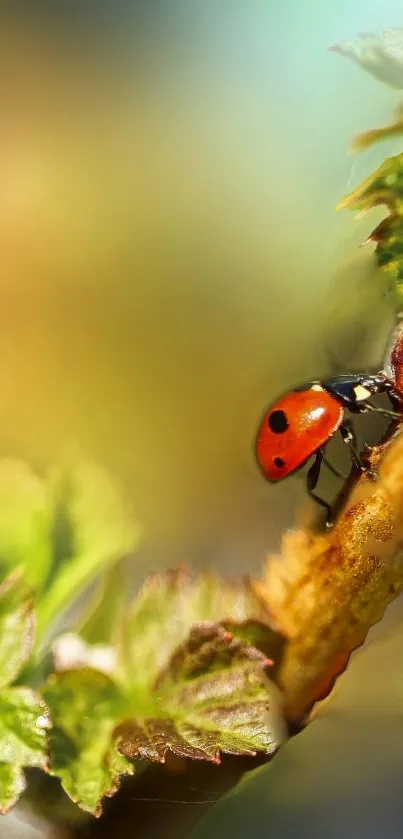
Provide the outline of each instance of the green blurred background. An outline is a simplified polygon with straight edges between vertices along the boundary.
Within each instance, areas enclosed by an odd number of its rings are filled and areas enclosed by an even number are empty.
[[[335,42],[353,37],[362,29],[378,32],[383,24],[399,25],[399,2],[285,0],[281,3],[205,0],[198,2],[97,3],[19,4],[1,15],[0,50],[2,117],[0,168],[0,328],[0,449],[45,465],[69,442],[76,442],[122,478],[148,535],[139,565],[154,568],[188,561],[197,566],[211,562],[226,570],[258,570],[268,549],[276,548],[281,528],[291,523],[304,495],[301,477],[270,487],[259,475],[253,456],[254,433],[265,405],[295,383],[330,372],[378,365],[393,312],[368,250],[357,248],[379,216],[357,222],[350,214],[334,212],[337,201],[397,147],[389,143],[356,158],[346,153],[353,134],[388,121],[399,96],[327,48]]]
[[[1,109],[0,154],[0,455],[17,455],[43,467],[73,441],[121,478],[148,535],[134,569],[139,578],[149,569],[188,562],[196,566],[212,563],[225,571],[259,570],[267,551],[278,547],[281,530],[292,522],[305,497],[301,476],[271,487],[260,476],[253,457],[253,437],[265,406],[293,384],[321,375],[378,366],[394,316],[384,279],[375,270],[370,250],[358,247],[383,213],[356,221],[348,212],[336,214],[335,204],[401,144],[388,142],[356,157],[346,153],[354,134],[387,123],[400,96],[327,48],[364,30],[378,32],[383,25],[402,26],[399,0],[282,0],[200,0],[91,3],[86,0],[15,3],[0,8],[0,71]],[[365,836],[382,835],[368,801],[383,802],[384,784],[402,775],[400,742],[395,669],[403,636],[392,627],[397,646],[374,645],[380,661],[369,660],[368,670],[350,667],[347,677],[362,693],[346,692],[331,721],[332,738],[316,742],[314,724],[290,745],[294,777],[284,756],[270,799],[258,790],[258,803],[278,807],[277,820],[252,800],[255,823],[259,818],[265,836],[270,817],[279,837],[305,827],[309,836],[358,836],[362,825],[350,801],[365,815]],[[384,799],[394,820],[393,797],[399,810],[394,836],[401,836],[401,790],[390,784]],[[368,711],[374,677],[388,688],[377,696],[377,714]],[[134,796],[129,828],[131,834],[139,805]],[[321,757],[333,770],[322,775]],[[153,802],[145,813],[152,828]],[[401,603],[396,602],[394,613],[401,622]],[[241,805],[250,827],[246,798]],[[164,808],[164,831],[170,825]]]

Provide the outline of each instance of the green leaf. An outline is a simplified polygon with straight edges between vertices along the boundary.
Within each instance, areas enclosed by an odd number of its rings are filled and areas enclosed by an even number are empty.
[[[93,579],[120,558],[133,552],[139,542],[140,530],[125,502],[119,488],[103,470],[95,464],[84,460],[74,459],[51,475],[50,484],[56,509],[62,509],[70,524],[72,544],[66,546],[66,552],[55,569],[48,588],[38,606],[38,633],[41,638],[49,625]]]
[[[378,80],[396,89],[403,89],[403,28],[384,27],[380,35],[365,33],[359,36],[355,40],[334,45],[331,49],[351,59]]]
[[[236,754],[272,754],[279,742],[270,721],[272,692],[264,671],[270,663],[265,653],[250,644],[250,638],[258,638],[265,649],[278,644],[277,637],[267,624],[269,616],[264,606],[254,593],[248,579],[225,583],[208,573],[192,578],[185,570],[150,576],[128,614],[120,630],[119,661],[109,675],[86,666],[101,649],[82,643],[77,636],[65,636],[58,640],[60,667],[66,660],[66,649],[60,647],[60,641],[71,643],[73,657],[69,663],[77,669],[54,674],[45,687],[44,696],[49,705],[53,722],[51,737],[51,772],[60,778],[68,795],[87,811],[99,815],[103,796],[114,794],[121,774],[132,772],[131,761],[137,758],[163,762],[168,750],[190,758],[218,762],[221,752]],[[226,628],[206,619],[221,616],[246,638],[236,637]]]
[[[47,769],[47,730],[50,725],[47,707],[41,698],[31,690],[27,688],[6,688],[0,694],[0,812],[5,813],[15,803],[25,787],[24,775],[21,771],[23,767],[35,767],[43,769]]]
[[[213,624],[205,623],[194,627],[185,643],[176,650],[154,685],[154,714],[145,718],[138,716],[124,721],[115,732],[119,735],[118,749],[127,757],[133,759],[138,757],[163,762],[168,751],[190,758],[219,762],[221,752],[239,755],[272,754],[278,745],[270,729],[268,717],[270,705],[268,688],[262,674],[268,664],[266,657],[256,649],[235,638],[223,628]]]
[[[302,733],[290,739],[272,762],[246,774],[241,781],[219,800],[186,835],[186,839],[242,839],[246,836],[256,839],[357,839],[385,837],[398,839],[401,832],[401,775],[403,763],[402,688],[400,665],[403,646],[403,613],[400,602],[396,601],[395,606],[387,609],[381,621],[371,629],[366,642],[351,659],[348,668],[338,680],[337,686],[323,704],[319,703],[309,724]]]
[[[17,677],[29,657],[33,643],[34,625],[32,595],[23,582],[19,574],[15,573],[7,578],[0,586],[0,688],[11,684]]]
[[[211,573],[205,573],[194,577],[186,570],[177,570],[149,576],[127,615],[122,627],[119,649],[119,671],[121,679],[137,695],[148,695],[157,676],[166,666],[174,649],[184,641],[193,625],[205,621],[223,624],[228,624],[228,628],[235,633],[237,624],[243,625],[247,620],[254,620],[259,622],[265,637],[265,651],[270,648],[277,651],[279,643],[278,635],[270,628],[270,616],[263,603],[254,592],[248,577],[228,581],[218,578]]]
[[[52,512],[48,497],[46,484],[30,470],[27,464],[18,460],[2,459],[0,463],[0,568],[4,576],[12,569],[21,568],[26,583],[39,590],[45,582],[51,561],[52,551],[50,534],[52,517]]]
[[[8,687],[17,677],[30,656],[34,631],[31,593],[22,581],[19,574],[15,573],[7,578],[0,586],[0,790],[0,812],[7,812],[18,798],[25,786],[23,767],[31,766],[45,769],[47,764],[47,729],[49,725],[48,711],[44,701],[30,689],[22,687]]]
[[[403,107],[399,106],[396,110],[396,115],[394,120],[386,126],[380,128],[368,130],[356,136],[352,143],[352,150],[357,151],[361,151],[381,141],[389,140],[397,136],[401,136],[403,133]]]
[[[14,805],[18,800],[20,796],[25,790],[25,779],[23,771],[16,765],[8,763],[0,763],[0,814],[5,815]]]
[[[115,640],[116,628],[120,625],[127,603],[127,583],[122,567],[122,562],[117,562],[102,575],[91,602],[86,605],[84,613],[78,620],[78,630],[81,637],[90,644],[109,644]]]
[[[392,282],[395,290],[400,298],[403,294],[403,153],[383,161],[385,162],[357,188],[340,202],[339,209],[345,208],[363,213],[377,206],[384,206],[388,208],[390,214],[375,228],[366,241],[375,243],[375,253],[378,264]]]
[[[106,675],[90,669],[54,674],[45,686],[43,693],[51,711],[53,726],[50,736],[51,754],[51,774],[59,777],[66,792],[82,809],[97,816],[102,813],[102,797],[113,795],[119,785],[119,779],[122,774],[133,774],[133,767],[116,749],[115,726],[122,713],[122,698],[114,682]]]
[[[371,209],[375,206],[386,205],[391,212],[403,215],[403,153],[385,160],[376,171],[372,174],[359,186],[342,200],[339,205],[339,209],[347,208],[353,210],[362,212]]]
[[[150,575],[130,610],[122,628],[118,674],[138,712],[119,729],[122,739],[121,748],[126,756],[164,760],[167,749],[195,758],[219,761],[220,751],[246,754],[260,751],[270,754],[276,746],[267,721],[270,692],[262,674],[269,663],[267,655],[279,651],[279,638],[270,626],[270,616],[265,606],[255,593],[248,577],[228,581],[220,579],[211,573],[204,573],[193,577],[187,570],[180,570]],[[251,638],[258,639],[264,653],[249,643]]]

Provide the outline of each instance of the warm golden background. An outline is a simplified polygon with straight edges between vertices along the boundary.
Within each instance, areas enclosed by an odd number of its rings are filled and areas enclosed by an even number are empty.
[[[0,39],[1,116],[0,149],[0,453],[26,457],[41,465],[54,458],[63,446],[74,441],[123,478],[148,535],[141,567],[169,565],[189,560],[196,565],[213,562],[226,570],[259,569],[267,549],[276,547],[281,528],[290,522],[304,492],[300,477],[273,488],[260,479],[253,457],[253,437],[264,406],[286,387],[315,376],[378,363],[392,315],[380,277],[371,270],[371,255],[357,247],[377,218],[356,223],[348,213],[335,214],[336,202],[393,148],[384,146],[356,159],[345,152],[354,133],[387,122],[398,96],[326,48],[365,29],[378,31],[385,21],[398,26],[399,3],[301,1],[204,3],[35,4],[35,11],[2,13]]]
[[[388,122],[399,96],[327,48],[364,30],[378,32],[383,25],[403,25],[400,0],[230,0],[145,0],[141,2],[31,2],[0,12],[0,455],[24,456],[40,468],[53,460],[66,444],[76,443],[124,480],[135,510],[148,535],[135,567],[139,578],[148,569],[189,561],[196,567],[211,562],[226,570],[259,570],[267,550],[277,549],[280,531],[291,522],[304,497],[301,477],[270,487],[259,475],[253,457],[253,436],[265,405],[299,380],[378,364],[393,315],[369,250],[358,247],[380,216],[355,221],[349,213],[334,213],[338,200],[400,145],[388,143],[357,157],[347,155],[347,145],[355,133]],[[243,798],[229,825],[243,837],[253,822],[256,836],[288,836],[381,837],[401,836],[401,688],[402,632],[391,625],[392,648],[385,639],[340,681],[341,700],[324,724],[314,724],[268,767],[277,776],[251,799]],[[392,612],[401,626],[401,603]],[[204,836],[215,836],[212,822]]]

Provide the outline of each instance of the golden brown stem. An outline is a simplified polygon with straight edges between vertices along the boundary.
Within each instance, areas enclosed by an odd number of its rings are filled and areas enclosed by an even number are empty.
[[[363,642],[371,626],[381,618],[387,605],[403,589],[403,434],[398,433],[394,438],[373,449],[368,459],[379,474],[379,480],[375,482],[361,476],[331,532],[317,534],[304,530],[291,530],[284,535],[281,555],[268,558],[263,580],[255,584],[260,595],[264,597],[280,630],[289,640],[278,675],[278,682],[284,693],[287,718],[291,722],[302,722],[315,701],[325,695],[337,675],[345,666],[352,651]]]

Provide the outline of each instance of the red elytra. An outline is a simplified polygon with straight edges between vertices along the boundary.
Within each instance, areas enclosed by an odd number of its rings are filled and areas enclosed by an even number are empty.
[[[266,478],[271,481],[276,481],[285,477],[303,465],[316,451],[324,446],[340,427],[343,421],[344,409],[342,404],[323,389],[317,389],[313,388],[303,391],[292,391],[277,402],[266,414],[259,428],[256,444],[257,460]]]

